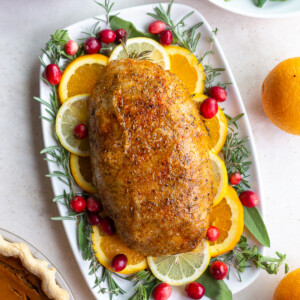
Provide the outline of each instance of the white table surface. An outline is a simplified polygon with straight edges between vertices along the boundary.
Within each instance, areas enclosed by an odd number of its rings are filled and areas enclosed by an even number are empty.
[[[47,256],[60,270],[78,300],[94,299],[85,283],[71,252],[61,223],[52,221],[49,217],[58,215],[58,210],[51,200],[53,195],[50,180],[45,177],[47,167],[39,152],[43,147],[38,103],[32,100],[33,96],[39,94],[38,79],[40,49],[55,30],[103,12],[92,0],[49,0],[45,1],[35,0],[25,1],[12,0],[0,2],[0,105],[1,109],[0,128],[0,227],[11,231],[29,241]],[[260,87],[266,75],[279,62],[290,57],[299,56],[300,42],[300,17],[274,20],[253,19],[232,14],[216,7],[204,0],[177,0],[198,10],[204,15],[213,28],[218,27],[220,31],[218,38],[225,53],[237,82],[249,116],[257,147],[265,194],[266,221],[271,239],[271,248],[266,252],[273,256],[275,251],[287,253],[290,269],[300,268],[300,192],[300,137],[287,134],[273,125],[264,114],[260,97]],[[251,300],[257,299],[262,300],[272,299],[273,292],[283,273],[283,268],[277,276],[269,275],[262,271],[256,281],[240,293],[234,295],[234,299]],[[116,0],[115,9],[156,2],[152,0]]]

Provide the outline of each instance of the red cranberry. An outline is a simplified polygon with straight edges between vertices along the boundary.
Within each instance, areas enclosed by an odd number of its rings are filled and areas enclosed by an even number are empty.
[[[212,263],[209,269],[211,276],[217,280],[222,280],[227,276],[228,272],[228,268],[225,263],[224,263],[220,261],[216,261]]]
[[[211,226],[210,226],[207,231],[207,233],[206,238],[210,241],[215,241],[219,238],[220,234],[219,229],[217,227]]]
[[[160,42],[163,46],[167,46],[171,44],[173,40],[173,38],[172,31],[170,30],[164,30],[160,35]]]
[[[101,42],[106,43],[111,43],[115,41],[116,37],[116,33],[110,29],[105,29],[101,31],[100,32],[98,37]]]
[[[87,200],[87,210],[90,212],[100,212],[102,209],[102,207],[100,203],[97,199],[93,197],[89,197]]]
[[[237,172],[232,174],[231,173],[229,180],[232,185],[238,185],[240,183],[241,179],[241,174]]]
[[[61,78],[61,72],[59,68],[56,64],[50,64],[46,66],[45,71],[45,76],[48,82],[52,85],[56,85],[60,82]]]
[[[189,297],[193,299],[200,299],[204,296],[205,292],[205,290],[204,286],[197,282],[190,282],[185,288],[185,290],[188,296]]]
[[[106,217],[102,219],[101,218],[100,224],[101,228],[103,231],[105,233],[110,236],[114,235],[116,231],[113,220],[111,218],[107,217]]]
[[[86,200],[81,196],[76,196],[71,199],[70,204],[71,209],[77,213],[80,213],[84,211],[86,207]]]
[[[170,285],[166,283],[162,283],[158,285],[157,285],[153,291],[152,295],[154,299],[155,300],[166,300],[171,297],[172,289]]]
[[[87,39],[84,44],[84,50],[89,54],[93,54],[98,53],[101,48],[101,44],[96,38],[92,37],[88,39]]]
[[[114,31],[114,32],[116,35],[116,42],[120,43],[121,41],[125,41],[124,40],[127,35],[127,33],[125,29],[121,28]]]
[[[93,212],[92,212],[88,214],[88,221],[90,225],[96,225],[100,224],[101,218],[100,220],[100,216],[97,213]]]
[[[160,21],[155,21],[151,23],[148,28],[149,33],[154,34],[159,34],[163,32],[165,30],[166,26],[164,22]]]
[[[111,266],[114,271],[119,272],[125,269],[128,261],[126,256],[123,254],[119,254],[115,256],[112,261]]]
[[[86,125],[81,123],[74,127],[73,134],[76,139],[83,139],[87,137],[88,135],[88,129]]]
[[[258,198],[257,194],[252,191],[245,191],[241,193],[239,197],[243,205],[247,207],[253,207],[257,206],[258,202],[259,202],[259,198]]]
[[[65,50],[66,54],[70,55],[74,55],[76,54],[78,50],[78,46],[77,42],[73,40],[69,40],[65,45]]]
[[[202,116],[207,119],[211,119],[212,118],[217,114],[218,110],[218,105],[216,100],[212,98],[206,98],[201,105],[200,110]]]
[[[221,87],[217,86],[212,86],[214,87],[211,87],[209,92],[210,96],[211,97],[215,99],[216,101],[221,102],[225,101],[227,97],[227,93],[225,89]]]

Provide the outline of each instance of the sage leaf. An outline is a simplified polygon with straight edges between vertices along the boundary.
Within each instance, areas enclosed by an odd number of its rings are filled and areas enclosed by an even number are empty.
[[[209,273],[209,272],[208,268],[196,281],[203,285],[205,289],[205,296],[212,299],[217,300],[232,300],[232,293],[231,291],[223,280],[217,280],[211,277]]]
[[[270,241],[268,233],[266,227],[262,218],[257,208],[255,207],[250,208],[248,207],[244,207],[244,224],[257,240],[263,245],[267,247],[270,247]]]
[[[89,246],[88,235],[86,234],[85,227],[85,223],[83,217],[80,220],[79,224],[77,228],[78,228],[78,238],[79,246],[82,252],[84,260],[85,258],[85,260],[89,257],[85,257],[88,255],[87,250]]]

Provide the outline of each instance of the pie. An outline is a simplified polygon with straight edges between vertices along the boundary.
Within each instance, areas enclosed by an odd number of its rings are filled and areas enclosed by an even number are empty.
[[[0,299],[11,300],[21,300],[26,299],[35,300],[46,299],[65,300],[69,299],[69,294],[56,283],[55,274],[57,270],[48,267],[48,262],[33,257],[28,246],[23,243],[14,243],[7,241],[0,235]]]

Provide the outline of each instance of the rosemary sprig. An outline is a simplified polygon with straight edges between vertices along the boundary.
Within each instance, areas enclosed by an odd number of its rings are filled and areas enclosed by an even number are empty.
[[[106,22],[106,23],[108,26],[110,22],[110,18],[114,15],[111,15],[111,11],[114,5],[114,3],[113,1],[112,4],[110,0],[105,0],[104,3],[99,2],[95,0],[94,0],[96,4],[97,4],[102,7],[105,11],[106,16],[106,20],[97,19],[104,22]]]

